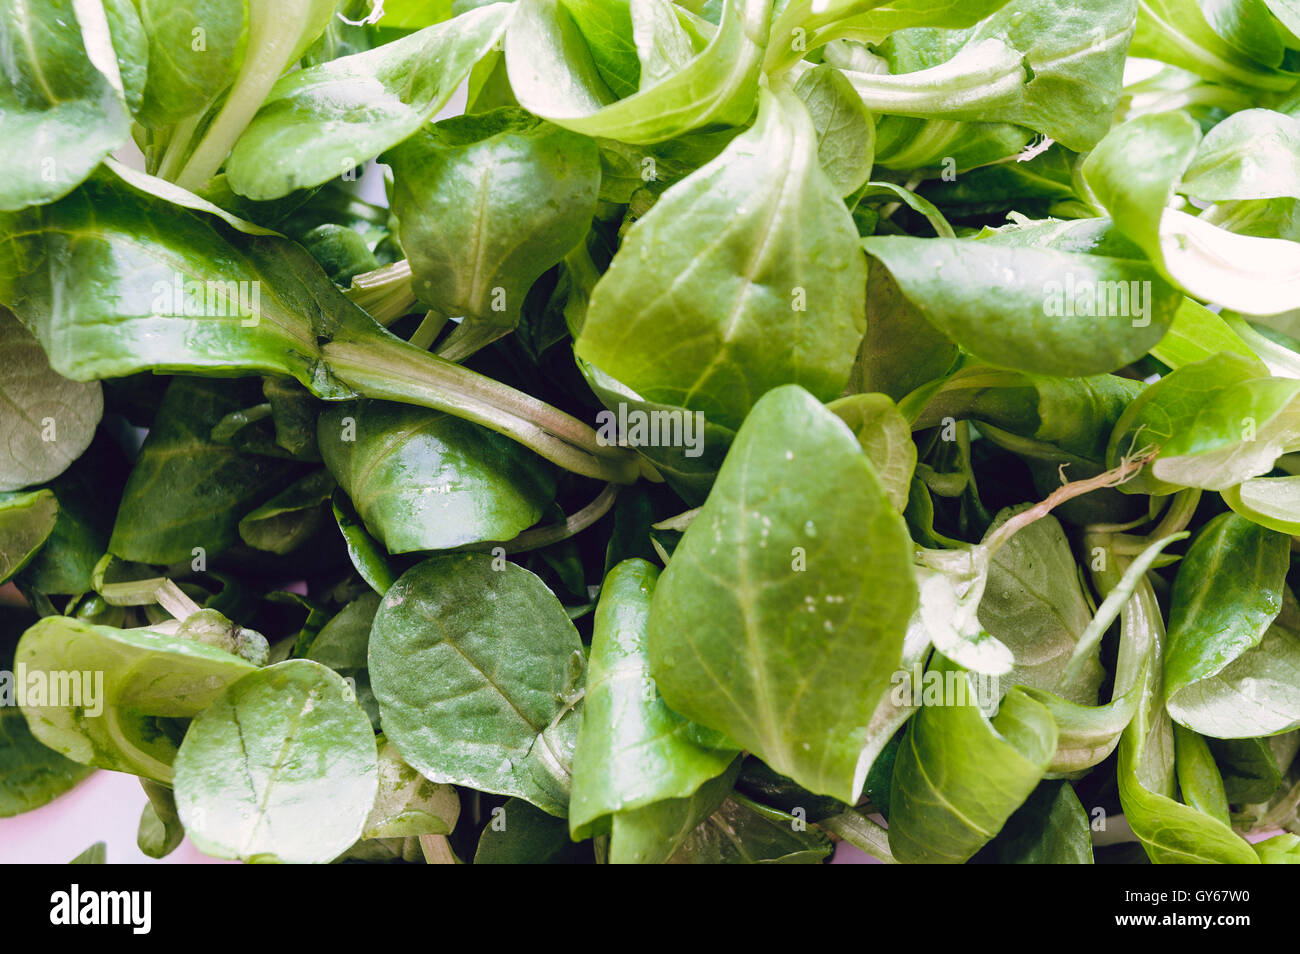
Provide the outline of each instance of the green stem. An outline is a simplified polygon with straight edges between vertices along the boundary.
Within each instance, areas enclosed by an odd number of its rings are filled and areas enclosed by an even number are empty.
[[[436,339],[449,320],[447,316],[434,310],[430,310],[409,340],[410,344],[422,350],[427,351]]]
[[[440,835],[425,834],[418,837],[419,843],[426,862],[430,864],[458,864],[457,860],[446,836]]]
[[[446,360],[458,363],[463,361],[478,351],[507,334],[511,330],[494,325],[488,324],[466,317],[448,336],[437,354]]]
[[[1186,529],[1194,515],[1202,497],[1202,490],[1194,488],[1189,488],[1175,493],[1171,505],[1161,521],[1147,536],[1147,540],[1159,540]]]
[[[1118,486],[1137,474],[1150,458],[1125,459],[1118,467],[1091,478],[1063,484],[1043,501],[1013,516],[992,533],[982,544],[991,557],[1019,530],[1045,516],[1058,506],[1070,500],[1099,489]]]
[[[175,181],[191,191],[198,191],[216,174],[235,144],[264,102],[271,89],[293,60],[303,39],[303,31],[311,26],[309,4],[303,0],[277,0],[273,3],[263,1],[250,4],[250,25],[246,57],[220,111],[197,145]]]
[[[640,472],[636,452],[603,444],[588,425],[524,393],[421,350],[393,337],[361,342],[334,341],[322,345],[322,359],[338,379],[363,396],[423,406],[449,413],[511,437],[557,465],[579,474],[614,483],[633,483]]]
[[[385,327],[412,310],[417,301],[412,286],[412,273],[409,260],[403,259],[389,265],[355,276],[345,294],[349,299],[369,313],[380,324]]]
[[[509,553],[518,553],[536,549],[569,539],[601,519],[611,509],[620,488],[617,484],[607,484],[598,496],[590,503],[561,522],[527,530],[508,541],[487,541],[456,547],[457,551],[488,552],[499,546]]]
[[[1187,532],[1177,532],[1151,544],[1130,564],[1125,567],[1119,580],[1109,591],[1094,616],[1078,639],[1063,674],[1058,681],[1058,685],[1067,685],[1075,680],[1085,662],[1095,651],[1106,632],[1132,596],[1142,579],[1165,547],[1188,536]],[[1111,538],[1107,535],[1095,536],[1089,533],[1085,538],[1085,546],[1092,550],[1093,543],[1098,543],[1106,550],[1112,549],[1106,545]],[[1121,557],[1116,556],[1117,563]]]
[[[161,161],[155,174],[160,178],[173,182],[180,171],[192,138],[205,111],[202,109],[184,118],[173,127],[171,137],[168,142]]]

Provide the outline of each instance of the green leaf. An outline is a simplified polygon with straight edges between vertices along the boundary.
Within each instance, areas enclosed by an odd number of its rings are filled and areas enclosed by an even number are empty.
[[[1300,745],[1300,733],[1293,732],[1267,738],[1237,739],[1230,740],[1206,739],[1220,770],[1226,795],[1230,803],[1239,805],[1265,803],[1275,794],[1283,783],[1284,775]]]
[[[39,808],[71,789],[92,772],[91,768],[72,761],[38,741],[31,733],[21,712],[8,705],[0,705],[0,818],[10,817]]]
[[[49,538],[56,525],[58,513],[58,501],[49,489],[27,493],[0,493],[0,583],[6,581],[30,562]]]
[[[804,72],[794,86],[794,90],[807,108],[817,134],[819,161],[830,182],[844,197],[853,194],[870,178],[874,158],[875,120],[842,72],[830,66],[821,65]]]
[[[344,57],[284,76],[275,86],[234,147],[226,164],[227,181],[236,193],[257,200],[275,199],[298,189],[320,185],[405,140],[430,120],[446,103],[474,64],[498,42],[514,10],[509,4],[497,3],[478,8],[368,51]]]
[[[1216,391],[1198,409],[1192,427],[1177,432],[1164,444],[1160,456],[1152,465],[1152,472],[1156,478],[1178,485],[1217,490],[1224,490],[1271,471],[1277,459],[1300,442],[1300,385],[1293,378],[1265,377],[1239,382]]]
[[[667,0],[632,0],[630,7],[632,31],[640,68],[639,88],[648,89],[674,75],[687,66],[695,54],[691,36],[679,20],[677,6]]]
[[[1261,527],[1236,514],[1222,514],[1207,524],[1188,551],[1175,581],[1169,620],[1169,636],[1164,675],[1168,713],[1174,720],[1201,734],[1223,739],[1271,735],[1300,726],[1300,609],[1283,586],[1290,554],[1288,536]]]
[[[863,450],[871,461],[895,509],[901,513],[905,509],[916,465],[917,451],[912,439],[912,427],[888,396],[881,394],[857,394],[842,398],[826,406],[842,419],[856,435]]]
[[[1146,448],[1164,450],[1171,442],[1185,434],[1198,433],[1200,411],[1226,389],[1256,378],[1264,371],[1256,362],[1229,352],[1222,352],[1178,368],[1148,387],[1129,404],[1115,425],[1107,446],[1105,460],[1108,467],[1118,466],[1121,458]],[[1158,478],[1154,467],[1148,467],[1120,487],[1126,493],[1170,494],[1184,485],[1180,482],[1174,483]],[[1187,461],[1188,466],[1178,467],[1178,474],[1198,487],[1201,476],[1209,470],[1195,461]],[[1240,438],[1242,424],[1238,419],[1233,435]]]
[[[137,7],[148,42],[149,67],[142,108],[137,112],[137,120],[150,128],[166,127],[203,110],[235,79],[249,41],[249,0],[204,0],[200,3],[178,4],[163,0],[138,0]]]
[[[224,376],[239,372],[291,376],[323,400],[341,400],[363,395],[440,409],[508,435],[583,474],[628,483],[635,477],[635,458],[625,449],[600,447],[587,425],[534,398],[433,355],[391,335],[341,293],[307,252],[295,243],[274,236],[227,231],[228,220],[186,210],[105,170],[63,201],[0,219],[0,227],[12,230],[12,240],[0,247],[0,297],[36,334],[57,372],[78,380],[122,376],[144,370],[188,372]]]
[[[688,504],[697,505],[703,502],[735,437],[735,431],[698,412],[689,411],[681,407],[646,400],[631,389],[581,358],[576,358],[577,365],[587,383],[607,409],[606,419],[612,425],[617,423],[619,414],[632,421],[634,412],[645,422],[664,421],[671,436],[674,418],[681,420],[681,439],[634,444],[636,451],[649,460],[664,479]]]
[[[915,601],[910,540],[872,465],[847,427],[802,389],[792,386],[774,390],[759,401],[740,431],[704,508],[685,533],[655,591],[649,634],[651,669],[667,704],[680,714],[724,733],[809,790],[854,804],[869,766],[859,763],[869,717],[886,690]]]
[[[239,541],[239,520],[291,482],[301,469],[296,463],[257,455],[244,454],[211,440],[212,428],[227,414],[244,406],[250,389],[218,381],[179,377],[169,386],[157,416],[124,489],[109,547],[110,552],[129,561],[158,564],[189,563],[198,547],[208,558],[218,555]]]
[[[1099,661],[1091,654],[1077,676],[1063,679],[1076,646],[1088,626],[1092,615],[1082,590],[1073,553],[1059,522],[1049,514],[1017,532],[991,559],[986,586],[977,611],[980,623],[989,634],[1007,646],[1015,656],[1015,666],[1004,683],[1052,691],[1072,703],[1095,706],[1104,672]],[[990,528],[991,532],[1021,508],[1001,511]]]
[[[1067,678],[1095,653],[1106,631],[1119,616],[1120,633],[1110,702],[1103,705],[1081,705],[1042,689],[1028,688],[1026,693],[1049,708],[1058,729],[1057,751],[1048,769],[1059,774],[1079,772],[1099,764],[1113,752],[1141,700],[1148,668],[1151,664],[1155,635],[1148,619],[1142,614],[1124,610],[1163,549],[1189,535],[1185,532],[1171,534],[1150,544],[1132,561],[1116,552],[1115,539],[1105,534],[1085,537],[1085,546],[1102,568],[1096,574],[1103,585],[1106,597],[1076,645],[1066,671]]]
[[[378,746],[378,795],[364,826],[362,838],[399,838],[431,834],[448,835],[456,826],[460,810],[459,797],[452,786],[433,782],[425,778],[403,761],[395,746],[381,737]]]
[[[1215,226],[1211,221],[1168,207],[1177,185],[1195,157],[1201,136],[1199,128],[1185,112],[1171,112],[1138,117],[1111,131],[1083,163],[1083,175],[1118,227],[1142,248],[1162,274],[1192,296],[1249,315],[1271,315],[1300,307],[1300,246],[1285,239],[1236,234]]]
[[[1300,122],[1287,115],[1268,109],[1248,109],[1230,116],[1206,134],[1190,167],[1184,172],[1179,190],[1183,194],[1208,201],[1243,200],[1285,197],[1300,198]]]
[[[526,294],[535,281],[584,239],[595,211],[601,173],[598,149],[590,139],[541,121],[518,109],[507,108],[470,116],[455,117],[421,130],[381,157],[395,174],[392,207],[400,222],[399,233],[411,263],[414,290],[421,301],[442,314],[465,317],[442,352],[454,361],[516,327]]]
[[[1282,64],[1285,47],[1278,28],[1263,0],[1206,0],[1201,5],[1201,11],[1210,27],[1223,39],[1250,59],[1267,66],[1277,68]]]
[[[380,21],[380,26],[402,29],[416,29],[428,26],[451,18],[453,14],[453,6],[461,6],[452,0],[385,0],[383,15]]]
[[[382,547],[368,532],[343,491],[336,489],[332,499],[332,511],[345,543],[351,562],[363,580],[379,595],[383,595],[397,578],[397,574],[390,565],[387,554]]]
[[[163,159],[161,172],[190,191],[204,188],[217,174],[236,141],[245,130],[281,75],[306,53],[323,31],[333,22],[338,0],[249,0],[249,34],[247,50],[232,84],[212,117],[193,115],[179,126],[182,134],[174,136]],[[195,142],[194,132],[202,133]]]
[[[1011,650],[985,630],[977,615],[983,591],[987,584],[990,552],[985,546],[961,546],[951,551],[917,551],[916,575],[919,587],[919,607],[908,628],[920,627],[936,650],[964,668],[986,676],[1001,677],[1010,673],[1015,661]]]
[[[802,819],[759,804],[737,793],[732,793],[716,812],[698,826],[669,860],[669,864],[820,864],[832,851],[831,841],[818,830],[807,828]]]
[[[647,87],[642,75],[640,91],[618,100],[601,78],[599,67],[577,25],[558,0],[520,0],[505,37],[505,60],[512,90],[522,106],[535,115],[582,134],[641,144],[662,142],[692,130],[717,125],[743,125],[753,113],[763,51],[759,39],[765,35],[771,11],[769,0],[725,0],[722,21],[704,49],[676,72]]]
[[[327,222],[310,230],[301,237],[302,244],[322,266],[332,280],[339,285],[347,285],[358,275],[381,268],[365,237],[347,226]]]
[[[976,169],[1021,155],[1037,137],[1031,129],[1007,123],[960,123],[947,120],[926,120],[888,115],[877,117],[876,163],[879,167],[900,172],[921,169],[938,176]],[[833,55],[828,46],[828,61],[836,62]],[[875,230],[863,229],[865,235]]]
[[[651,401],[699,410],[726,427],[736,427],[762,393],[780,384],[799,383],[824,401],[842,393],[864,325],[865,264],[853,247],[858,239],[850,217],[817,161],[815,133],[801,101],[786,88],[762,96],[759,119],[715,160],[668,190],[627,234],[608,271],[597,284],[576,347],[577,354]],[[727,223],[719,235],[708,223]],[[785,342],[779,350],[770,346],[777,336]]]
[[[0,421],[0,445],[7,449],[0,461],[0,491],[15,490],[55,478],[87,449],[104,410],[100,384],[70,381],[52,370],[36,339],[6,310],[0,307],[0,403],[7,409]]]
[[[1201,138],[1199,129],[1186,113],[1168,112],[1138,118],[1114,129],[1085,160],[1082,169],[1084,177],[1119,229],[1142,249],[1155,264],[1162,261],[1160,232],[1163,214],[1173,195],[1176,184],[1193,159]]]
[[[1300,864],[1300,835],[1284,833],[1257,843],[1253,847],[1259,857],[1260,862],[1264,864]]]
[[[1018,810],[1013,814],[987,849],[989,860],[1002,864],[1094,864],[1089,817],[1069,781],[1043,781]]]
[[[1223,780],[1205,739],[1200,735],[1175,723],[1173,727],[1173,734],[1175,745],[1175,767],[1179,790],[1184,801],[1191,807],[1227,826],[1231,825],[1228,803]]]
[[[629,0],[562,0],[563,7],[569,13],[585,40],[600,77],[616,97],[622,98],[636,93],[640,85],[641,70],[634,38]]]
[[[889,845],[894,856],[902,863],[963,863],[993,837],[1035,789],[1056,752],[1057,732],[1049,710],[1016,687],[1007,692],[991,720],[974,702],[975,689],[966,672],[940,656],[931,668],[956,688],[956,680],[966,681],[966,690],[940,706],[926,705],[912,718],[895,762],[890,796]]]
[[[148,71],[148,39],[133,0],[102,0],[104,12],[108,22],[108,30],[125,101],[129,110],[134,114],[141,108]],[[112,71],[105,70],[106,76]]]
[[[736,790],[747,797],[766,806],[779,809],[794,816],[805,816],[807,821],[818,822],[845,812],[846,806],[836,799],[813,794],[786,777],[776,772],[760,760],[751,756],[743,760],[742,771],[735,784]]]
[[[176,758],[175,802],[189,838],[206,854],[258,863],[319,863],[331,861],[359,838],[378,791],[376,745],[371,725],[346,682],[328,668],[307,660],[289,660],[251,674],[229,686],[192,724]]]
[[[512,798],[503,805],[492,809],[491,818],[481,835],[474,858],[474,864],[573,864],[590,863],[591,855],[586,846],[575,844],[570,840],[566,821],[538,809],[521,798]]]
[[[1143,390],[1142,383],[1114,375],[1067,378],[996,370],[971,361],[938,385],[912,424],[914,429],[951,426],[954,422],[969,419],[994,426],[980,431],[1004,447],[1008,439],[1001,432],[1031,440],[1019,442],[1012,449],[1026,457],[1049,456],[1054,460],[1105,463],[1107,443],[1120,417]]]
[[[1041,203],[1066,203],[1078,198],[1074,172],[1078,160],[1075,155],[1058,144],[1031,158],[1021,155],[1016,157],[1017,161],[997,163],[926,183],[917,189],[922,195],[957,217],[995,207],[1020,209],[1036,199]],[[969,125],[957,127],[971,129]]]
[[[316,441],[317,420],[319,405],[309,391],[297,382],[289,379],[268,377],[263,380],[263,394],[272,408],[272,416],[275,426],[277,445],[296,457],[319,457]]]
[[[203,608],[180,620],[174,635],[209,645],[238,656],[257,666],[265,665],[269,657],[269,646],[265,637],[253,630],[239,627],[214,608]]]
[[[1207,21],[1197,0],[1142,0],[1138,7],[1137,29],[1129,55],[1159,60],[1181,68],[1213,82],[1244,88],[1258,95],[1272,91],[1286,91],[1294,85],[1296,76],[1255,62],[1217,34]]]
[[[571,713],[571,694],[581,687],[585,661],[578,635],[562,605],[537,577],[517,565],[485,554],[432,557],[403,574],[386,594],[371,628],[370,672],[386,735],[409,764],[429,779],[524,798],[553,815],[564,817],[568,800],[569,770],[579,721]]]
[[[141,779],[148,800],[142,810],[137,836],[138,847],[145,855],[157,859],[165,857],[175,850],[186,836],[177,811],[173,791],[169,788],[147,779]]]
[[[286,488],[270,500],[250,512],[240,519],[238,526],[239,537],[246,543],[257,549],[283,555],[293,551],[312,538],[327,518],[325,503],[330,500],[336,482],[327,470],[319,469],[309,473]]]
[[[11,255],[12,272],[0,268],[0,294],[41,342],[55,371],[76,381],[121,376],[144,370],[230,373],[235,368],[292,376],[311,385],[320,346],[316,338],[348,327],[357,332],[371,323],[363,314],[347,303],[304,251],[280,238],[229,233],[224,221],[181,208],[107,171],[100,171],[68,198],[3,222],[15,239],[0,255]]]
[[[611,815],[608,864],[635,864],[668,863],[680,848],[693,840],[700,826],[706,824],[732,792],[742,761],[739,755],[722,774],[706,781],[688,797],[666,799]]]
[[[339,613],[323,626],[312,643],[306,657],[345,674],[366,668],[368,664],[367,652],[370,629],[379,606],[381,593],[366,593],[349,602]]]
[[[865,43],[878,44],[897,30],[916,27],[961,28],[971,27],[1004,5],[1008,0],[949,0],[939,3],[929,0],[789,0],[773,26],[765,67],[773,75],[803,59],[803,51],[814,50],[839,38],[851,37]]]
[[[942,377],[952,369],[959,352],[958,346],[925,317],[924,313],[912,304],[881,261],[868,259],[867,326],[848,385],[849,391],[885,393],[897,402],[924,385]]]
[[[107,850],[106,843],[101,841],[93,844],[69,862],[69,864],[103,864],[107,863]]]
[[[1121,738],[1118,748],[1117,774],[1120,800],[1125,816],[1151,861],[1156,864],[1217,863],[1258,863],[1252,847],[1223,822],[1175,800],[1176,778],[1172,725],[1162,703],[1164,696],[1162,677],[1164,662],[1161,652],[1164,625],[1150,582],[1142,581],[1131,599],[1128,610],[1136,619],[1136,625],[1151,632],[1153,655],[1142,684],[1141,702]]]
[[[1216,674],[1245,651],[1258,644],[1282,609],[1284,580],[1289,563],[1289,546],[1285,536],[1258,526],[1234,514],[1221,514],[1205,526],[1184,558],[1175,582],[1169,621],[1169,634],[1164,673],[1167,693],[1171,699],[1182,689]]]
[[[588,837],[598,823],[614,826],[609,856],[614,864],[625,861],[650,862],[644,851],[626,851],[624,829],[634,827],[636,821],[621,818],[669,800],[686,803],[705,782],[724,773],[737,752],[706,749],[693,738],[695,727],[665,705],[650,675],[645,643],[653,592],[659,576],[657,568],[641,559],[620,562],[605,578],[595,616],[594,631],[581,727],[573,762],[573,783],[569,814],[570,829],[576,840]],[[677,845],[672,839],[660,839],[656,847],[657,861],[667,860]],[[702,819],[685,826],[687,832]],[[731,789],[729,782],[719,798]]]
[[[1191,299],[1185,298],[1178,308],[1169,331],[1160,344],[1151,349],[1151,355],[1174,369],[1210,358],[1221,352],[1228,352],[1258,362],[1258,358],[1237,332],[1218,315]]]
[[[904,187],[887,181],[868,182],[857,194],[861,202],[877,199],[897,200],[926,219],[939,237],[946,238],[955,238],[955,232],[950,224],[936,206],[927,199]]]
[[[241,658],[193,640],[141,630],[123,630],[66,617],[46,617],[27,630],[18,644],[14,667],[25,666],[30,680],[50,688],[37,698],[30,687],[23,711],[33,735],[47,746],[79,763],[128,772],[170,785],[176,746],[165,720],[192,717],[206,709],[226,686],[257,668]],[[76,674],[79,678],[68,681],[69,694],[55,698],[56,674]]]
[[[847,76],[871,112],[935,119],[1012,123],[1033,129],[1077,151],[1087,151],[1106,134],[1119,99],[1126,51],[1134,29],[1137,0],[1013,0],[967,31],[916,30],[893,35],[885,50],[892,72],[880,74],[846,70]]]
[[[538,521],[556,493],[552,467],[513,441],[464,420],[436,411],[382,402],[366,401],[329,407],[319,418],[318,443],[326,463],[372,533],[390,553],[443,549],[484,541],[509,540]],[[411,483],[411,474],[421,474],[421,483]]]
[[[59,0],[29,0],[20,4],[7,4],[0,14],[0,48],[6,51],[5,77],[0,86],[0,132],[6,142],[23,148],[6,148],[0,167],[0,210],[15,210],[60,199],[87,178],[105,157],[128,140],[130,121],[107,17],[101,4]]]
[[[1225,502],[1237,513],[1255,523],[1275,531],[1288,534],[1300,534],[1300,477],[1260,477],[1249,479],[1234,487],[1225,488],[1221,493]]]
[[[1161,340],[1171,323],[1181,298],[1147,263],[1133,259],[1075,253],[1036,247],[1012,247],[987,241],[880,236],[861,241],[867,252],[887,268],[911,304],[940,331],[985,362],[1001,367],[1046,375],[1081,376],[1111,372],[1141,357]]]
[[[65,472],[48,486],[58,500],[58,513],[53,530],[31,562],[22,572],[21,584],[45,594],[79,594],[92,590],[94,566],[106,552],[114,516],[111,508],[104,508],[103,501],[107,498],[118,499],[127,473],[127,461],[120,449],[108,439],[97,441]]]

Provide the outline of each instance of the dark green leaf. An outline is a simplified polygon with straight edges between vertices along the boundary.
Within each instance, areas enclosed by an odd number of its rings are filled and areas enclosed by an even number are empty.
[[[538,521],[556,491],[552,466],[513,441],[465,420],[436,411],[382,402],[365,401],[331,407],[319,416],[318,443],[325,461],[373,535],[392,553],[442,549],[489,540],[508,540]],[[420,475],[420,483],[411,482],[412,475]]]
[[[370,671],[386,734],[409,764],[429,779],[525,798],[551,814],[564,817],[567,805],[570,767],[579,721],[571,712],[571,695],[581,688],[585,661],[578,636],[562,605],[537,577],[500,556],[472,555],[434,557],[407,571],[385,594],[371,631]]]
[[[227,414],[243,406],[249,390],[218,381],[179,377],[171,384],[125,488],[109,545],[110,551],[126,560],[158,564],[187,563],[201,554],[207,558],[216,557],[238,541],[240,520],[292,481],[301,469],[292,462],[254,455],[246,455],[211,440],[211,429]]]
[[[51,369],[35,338],[6,310],[0,307],[0,403],[6,410],[0,421],[0,443],[7,451],[0,459],[0,491],[15,490],[55,478],[88,448],[104,409],[100,384],[67,380]]]
[[[576,345],[577,354],[649,400],[699,410],[726,427],[736,427],[763,392],[783,383],[799,383],[824,401],[842,393],[864,325],[865,264],[853,249],[858,239],[850,217],[817,161],[815,133],[805,107],[791,91],[780,88],[763,96],[758,120],[716,159],[669,190],[628,233],[609,270],[597,284]],[[720,235],[711,230],[715,222],[726,223]],[[785,343],[777,350],[770,343],[779,336]]]
[[[859,762],[867,723],[898,661],[904,630],[915,602],[909,539],[870,462],[845,424],[793,385],[773,391],[760,400],[739,433],[706,504],[686,532],[656,590],[649,633],[650,668],[668,705],[687,717],[723,732],[807,789],[853,804],[860,793],[868,766]]]
[[[569,812],[570,828],[576,839],[585,838],[598,823],[604,828],[613,822],[610,862],[649,861],[643,850],[627,852],[623,830],[645,820],[621,818],[652,806],[665,813],[664,801],[685,802],[707,781],[722,774],[738,753],[706,749],[694,741],[691,724],[665,706],[649,673],[645,644],[652,595],[660,572],[643,560],[630,560],[617,565],[605,579],[597,609],[582,720],[574,759],[572,797]],[[659,838],[661,862],[677,847],[671,838]],[[699,818],[684,827],[693,829]]]

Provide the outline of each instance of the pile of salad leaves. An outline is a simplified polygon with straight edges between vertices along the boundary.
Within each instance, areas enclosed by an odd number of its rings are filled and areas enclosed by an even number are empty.
[[[1300,7],[1288,0],[386,0],[27,0],[0,8],[0,582],[9,582],[0,616],[0,816],[36,809],[100,768],[138,775],[147,794],[138,844],[160,858],[187,836],[208,855],[262,862],[822,863],[842,841],[890,863],[1300,863],[1300,616],[1292,551],[1300,532]],[[16,692],[22,680],[103,676],[98,700]],[[363,201],[357,179],[369,162],[386,184],[386,204]]]

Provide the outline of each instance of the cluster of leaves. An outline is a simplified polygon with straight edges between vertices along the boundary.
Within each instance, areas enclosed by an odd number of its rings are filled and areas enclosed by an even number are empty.
[[[138,841],[160,857],[187,835],[207,854],[253,862],[822,862],[839,840],[897,862],[1300,862],[1300,609],[1290,583],[1300,492],[1300,12],[1290,0],[521,0],[511,3],[332,0],[29,0],[0,11],[0,128],[15,148],[0,161],[0,583],[11,581],[0,647],[12,691],[27,673],[103,674],[102,699],[36,698],[0,710],[0,816],[41,806],[99,767],[139,775],[148,795]],[[669,441],[595,428],[607,416],[676,423]],[[388,179],[386,208],[360,200],[355,171],[376,158]],[[1121,811],[1140,845],[1092,849],[1092,833]],[[464,115],[434,120],[463,86]],[[133,139],[145,171],[115,160]]]

